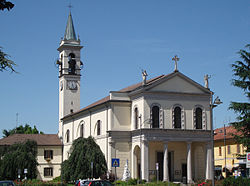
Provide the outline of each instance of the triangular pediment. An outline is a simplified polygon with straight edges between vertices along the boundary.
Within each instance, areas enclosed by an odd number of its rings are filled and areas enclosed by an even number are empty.
[[[192,80],[186,76],[178,72],[171,74],[166,76],[159,81],[156,82],[147,88],[148,91],[154,92],[171,92],[182,93],[186,93],[203,94],[210,93],[210,91],[204,87],[197,83]]]

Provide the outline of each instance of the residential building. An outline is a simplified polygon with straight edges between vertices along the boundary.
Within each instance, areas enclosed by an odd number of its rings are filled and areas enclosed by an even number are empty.
[[[12,145],[18,143],[22,143],[28,140],[32,140],[36,142],[37,144],[37,160],[38,164],[37,169],[37,179],[45,181],[47,181],[51,180],[56,177],[60,176],[62,157],[62,144],[57,134],[14,134],[7,137],[0,139],[0,146]]]
[[[244,155],[246,154],[244,146],[241,144],[236,143],[232,134],[237,134],[237,133],[236,129],[231,126],[228,126],[224,127],[215,129],[214,142],[214,157],[215,169],[219,175],[220,171],[224,177],[226,177],[230,175],[232,175],[234,170],[243,169],[244,169],[245,165],[245,163],[239,158],[239,155]],[[227,170],[227,175],[226,173]]]

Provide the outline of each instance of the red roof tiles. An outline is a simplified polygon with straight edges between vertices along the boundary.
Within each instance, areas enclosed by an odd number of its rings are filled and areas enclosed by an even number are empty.
[[[78,111],[75,112],[64,117],[66,117],[71,116],[81,112],[85,110],[89,109],[96,106],[107,102],[110,101],[110,96],[107,96],[103,98],[83,108]],[[142,82],[135,84],[122,89],[117,92],[130,92],[136,89],[141,87],[142,86]],[[159,76],[158,76],[149,80],[147,80],[147,85],[149,85],[163,78],[164,77],[168,75],[161,75]]]
[[[190,81],[195,84],[207,91],[209,92],[211,91],[207,90],[200,85],[189,78],[182,74],[177,71],[174,72],[167,75],[161,75],[146,81],[146,84],[147,86],[151,85],[156,82],[162,80],[162,79],[167,77],[171,77],[172,75],[177,73],[182,75],[182,76]],[[84,111],[86,110],[102,104],[107,102],[110,101],[110,96],[105,97],[91,104],[86,107],[68,115],[63,118],[65,118],[69,117]],[[122,89],[117,92],[121,92],[124,93],[126,92],[128,93],[133,91],[135,90],[143,87],[142,82],[135,84]]]
[[[57,134],[14,134],[7,137],[0,139],[0,145],[11,145],[16,143],[20,143],[24,142],[28,140],[33,140],[37,142],[37,145],[44,146],[59,146],[61,145],[61,141],[58,136]]]
[[[235,128],[231,126],[227,126],[226,128],[225,126],[226,134],[226,139],[231,139],[233,138],[232,134],[240,134]],[[214,141],[215,140],[223,140],[224,138],[224,127],[220,128],[215,129]]]

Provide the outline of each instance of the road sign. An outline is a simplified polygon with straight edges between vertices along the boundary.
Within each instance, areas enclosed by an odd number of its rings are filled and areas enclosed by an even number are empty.
[[[247,152],[246,155],[246,168],[250,168],[250,152]]]
[[[119,159],[115,158],[112,158],[112,167],[119,167],[120,166]]]

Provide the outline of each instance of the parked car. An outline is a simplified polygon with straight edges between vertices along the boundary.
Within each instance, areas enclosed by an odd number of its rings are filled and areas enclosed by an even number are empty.
[[[110,182],[105,180],[89,180],[85,182],[84,186],[112,186],[114,185]]]
[[[79,186],[80,182],[80,180],[78,180],[75,182],[75,186]]]
[[[75,184],[75,186],[85,186],[85,183],[89,181],[90,180],[77,180]]]
[[[0,186],[15,186],[14,182],[12,181],[0,181]]]

